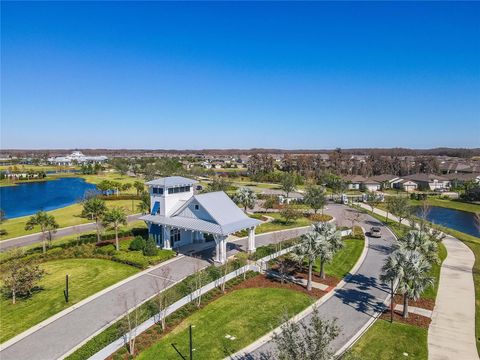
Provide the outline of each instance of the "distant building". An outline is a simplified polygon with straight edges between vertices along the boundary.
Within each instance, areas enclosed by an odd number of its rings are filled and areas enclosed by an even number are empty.
[[[71,154],[64,157],[54,157],[48,158],[48,163],[53,164],[51,165],[69,166],[77,164],[83,164],[88,163],[92,164],[104,162],[109,159],[105,156],[86,156],[79,151],[75,151]]]

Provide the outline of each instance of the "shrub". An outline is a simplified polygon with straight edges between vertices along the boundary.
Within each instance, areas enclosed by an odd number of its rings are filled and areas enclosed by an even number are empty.
[[[312,214],[308,217],[314,222],[326,222],[331,220],[332,218],[332,216],[325,214]]]
[[[136,236],[131,242],[129,246],[129,250],[134,251],[142,251],[144,250],[146,245],[146,241],[140,236]]]
[[[138,268],[143,269],[147,268],[149,265],[148,259],[144,257],[142,253],[137,251],[133,251],[129,252],[118,252],[113,255],[112,260],[125,264],[133,266]]]
[[[100,247],[99,246],[96,250],[95,248],[95,253],[98,254],[106,255],[110,256],[114,254],[116,250],[115,246],[112,244],[108,244],[108,245]]]
[[[114,240],[103,240],[101,241],[96,243],[95,246],[99,247],[103,247],[109,245],[114,244]]]
[[[146,242],[146,244],[143,250],[143,255],[148,256],[156,256],[158,253],[158,249],[156,245],[155,241],[153,238],[149,238]]]

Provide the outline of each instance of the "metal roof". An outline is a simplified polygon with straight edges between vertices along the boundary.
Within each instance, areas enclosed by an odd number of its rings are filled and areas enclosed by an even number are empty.
[[[151,222],[170,226],[209,233],[223,235],[227,235],[241,230],[259,225],[261,221],[249,217],[223,192],[211,192],[194,196],[176,211],[171,217],[167,217],[158,215],[149,215],[143,216],[139,219]],[[214,222],[204,220],[197,218],[187,217],[178,215],[194,198],[207,213],[213,218]]]
[[[151,180],[153,181],[146,182],[146,185],[167,186],[165,187],[172,186],[179,186],[192,185],[198,182],[195,180],[179,176],[170,176],[172,177],[167,177]]]

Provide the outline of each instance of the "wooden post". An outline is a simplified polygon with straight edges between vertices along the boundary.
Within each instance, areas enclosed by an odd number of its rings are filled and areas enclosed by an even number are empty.
[[[66,284],[64,292],[64,295],[66,303],[70,302],[69,301],[69,277],[67,273],[66,278]]]

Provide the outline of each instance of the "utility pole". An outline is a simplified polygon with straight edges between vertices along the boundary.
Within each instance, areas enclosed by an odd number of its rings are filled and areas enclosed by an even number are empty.
[[[189,328],[189,360],[193,360],[193,344],[192,329],[192,325],[190,325]],[[181,358],[181,359],[186,360],[187,360],[187,357],[186,357],[177,349],[176,344],[172,343],[171,344],[171,345]]]

